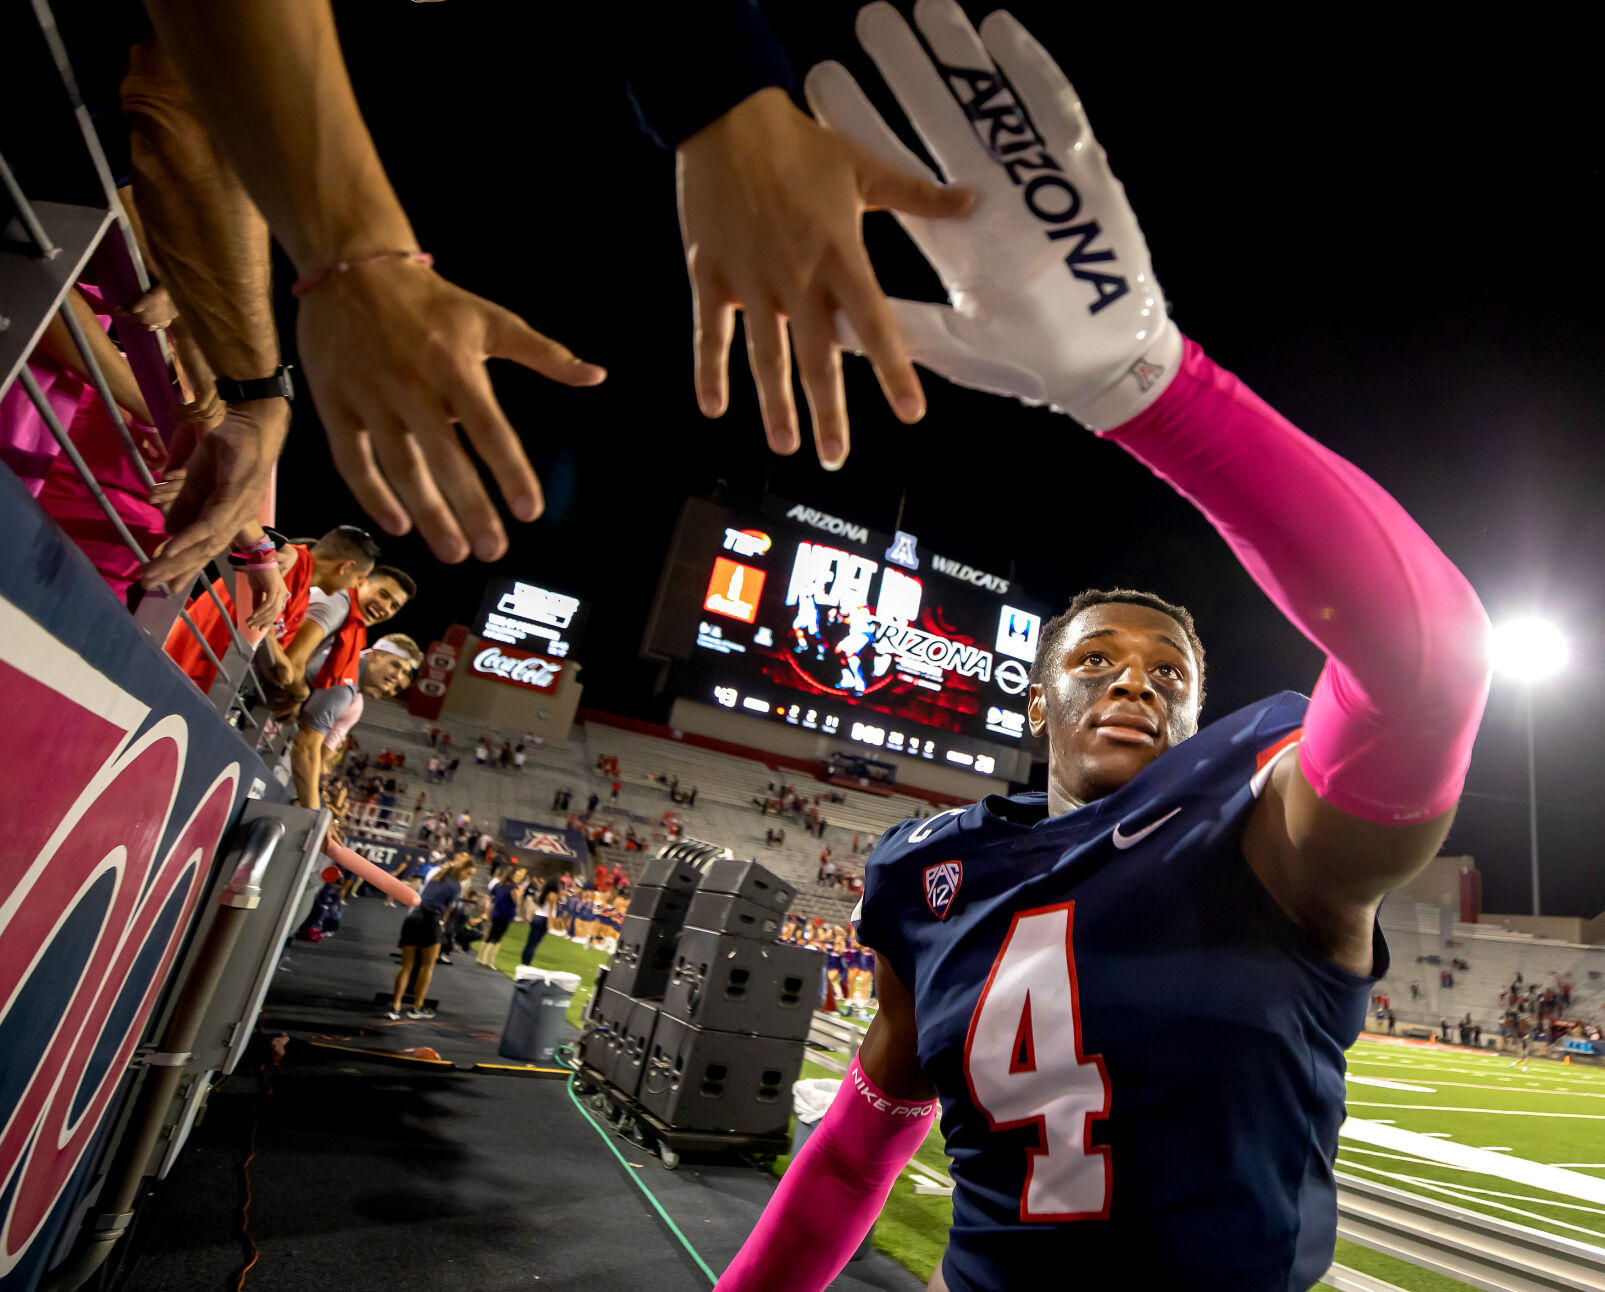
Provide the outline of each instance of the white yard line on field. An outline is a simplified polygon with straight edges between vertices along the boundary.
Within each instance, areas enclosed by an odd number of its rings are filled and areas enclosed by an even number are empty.
[[[1386,1103],[1348,1100],[1349,1107],[1377,1107],[1411,1111],[1443,1111],[1484,1114],[1500,1116],[1525,1116],[1593,1120],[1605,1120],[1605,1113],[1591,1114],[1534,1110],[1518,1110],[1452,1106]]]
[[[1351,1116],[1340,1129],[1340,1138],[1372,1147],[1413,1154],[1425,1160],[1487,1175],[1583,1201],[1605,1205],[1605,1180],[1550,1165],[1489,1152],[1485,1150]]]
[[[1447,1088],[1497,1091],[1503,1094],[1513,1093],[1525,1095],[1560,1095],[1570,1097],[1588,1097],[1605,1099],[1605,1091],[1578,1091],[1555,1088],[1515,1089],[1483,1083],[1442,1080],[1432,1077],[1436,1084],[1432,1087],[1418,1087],[1403,1083],[1397,1083],[1389,1087],[1407,1090]],[[1347,1079],[1361,1084],[1385,1086],[1390,1085],[1384,1079],[1363,1077],[1350,1073]]]
[[[1386,1090],[1410,1090],[1419,1095],[1436,1095],[1437,1089],[1428,1085],[1411,1085],[1405,1082],[1391,1082],[1385,1077],[1364,1077],[1351,1071],[1347,1078],[1356,1085],[1378,1085]]]

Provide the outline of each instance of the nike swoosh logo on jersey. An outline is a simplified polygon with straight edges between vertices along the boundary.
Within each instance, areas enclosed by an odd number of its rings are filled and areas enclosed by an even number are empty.
[[[1120,824],[1116,825],[1111,836],[1113,844],[1117,849],[1124,850],[1134,846],[1181,811],[1179,806],[1159,819],[1133,834],[1123,836]]]

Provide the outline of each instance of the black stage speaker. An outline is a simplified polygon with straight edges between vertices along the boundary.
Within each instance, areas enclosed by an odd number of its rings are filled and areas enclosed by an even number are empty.
[[[649,1053],[649,1047],[659,1012],[657,1004],[648,1001],[631,1000],[627,1017],[613,1039],[609,1077],[610,1083],[626,1096],[634,1098],[640,1085],[643,1068]]]
[[[673,925],[679,925],[683,922],[692,898],[692,891],[653,885],[640,885],[633,890],[627,912],[627,916],[637,916]]]
[[[721,857],[709,863],[700,887],[701,891],[735,894],[758,905],[782,913],[789,909],[796,895],[795,888],[755,861]]]
[[[716,845],[695,841],[683,841],[663,846],[655,858],[646,865],[639,885],[662,887],[688,893],[698,887],[707,868],[715,859],[729,856],[729,850]]]
[[[581,1043],[580,1055],[583,1062],[610,1080],[617,1047],[617,1039],[627,1024],[635,1002],[617,991],[610,989],[603,989],[598,992],[593,1005],[591,1017]]]
[[[800,1071],[804,1049],[802,1041],[746,1036],[700,1028],[659,1014],[637,1100],[649,1112],[672,1128],[760,1135],[785,1132],[791,1112],[791,1088]]]
[[[676,945],[682,929],[677,925],[670,925],[637,916],[625,916],[617,950],[610,964],[609,987],[625,995],[648,999],[661,999],[673,966]]]
[[[700,891],[692,898],[685,920],[686,927],[720,933],[734,934],[763,941],[773,941],[778,935],[783,915],[774,909],[762,906],[732,893]]]
[[[663,1014],[704,1029],[799,1040],[807,1035],[819,995],[820,954],[806,947],[775,943],[687,928],[681,935],[662,1007]]]

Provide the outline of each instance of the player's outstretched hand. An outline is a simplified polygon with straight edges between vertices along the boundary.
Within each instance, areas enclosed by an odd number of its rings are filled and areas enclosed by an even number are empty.
[[[728,405],[727,363],[737,308],[744,312],[748,351],[769,444],[777,453],[790,454],[801,444],[790,374],[793,347],[811,414],[820,463],[838,469],[849,451],[849,432],[834,315],[844,314],[874,367],[886,397],[903,423],[917,422],[925,413],[924,395],[863,246],[861,224],[865,210],[890,209],[931,223],[963,213],[974,197],[907,172],[848,139],[820,128],[776,88],[756,93],[681,145],[677,157],[680,222],[693,295],[696,397],[705,416],[719,417]]]
[[[961,221],[933,221],[911,211],[896,215],[948,288],[951,307],[904,301],[889,302],[912,358],[956,383],[1053,407],[1098,430],[1118,426],[1156,399],[1181,360],[1181,337],[1169,321],[1142,232],[1070,83],[1041,45],[1008,12],[993,12],[976,32],[955,0],[919,0],[913,14],[930,54],[890,3],[873,3],[858,14],[857,34],[948,181],[980,193],[974,212]],[[885,123],[843,65],[829,61],[812,69],[806,80],[807,101],[818,119],[910,176],[933,177]],[[850,315],[837,314],[838,333],[851,350],[874,352]]]
[[[539,484],[518,436],[498,404],[485,365],[489,358],[507,358],[567,386],[595,386],[607,373],[534,330],[514,313],[449,283],[424,265],[397,259],[334,275],[303,296],[296,330],[308,384],[325,427],[335,465],[360,504],[389,534],[405,534],[415,522],[437,559],[454,564],[472,554],[488,562],[506,551],[506,533],[457,430],[459,423],[472,450],[487,464],[512,514],[521,521],[534,521],[544,508]]]

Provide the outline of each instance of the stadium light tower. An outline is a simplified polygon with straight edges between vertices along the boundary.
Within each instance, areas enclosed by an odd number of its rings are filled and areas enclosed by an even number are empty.
[[[1530,857],[1533,915],[1540,915],[1540,897],[1536,782],[1534,749],[1533,684],[1558,674],[1565,666],[1569,656],[1568,643],[1559,628],[1551,622],[1535,617],[1523,617],[1496,627],[1493,636],[1493,663],[1495,670],[1521,683],[1526,730],[1529,790]]]

